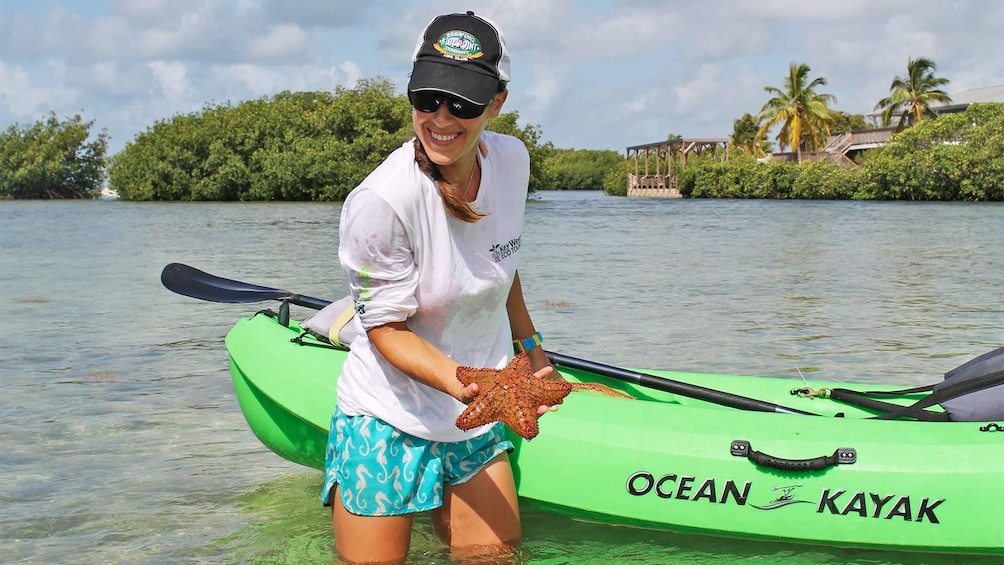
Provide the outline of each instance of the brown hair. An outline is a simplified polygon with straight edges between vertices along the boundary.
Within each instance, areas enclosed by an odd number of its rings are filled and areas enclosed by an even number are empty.
[[[486,215],[475,211],[465,199],[465,195],[452,190],[446,190],[444,186],[446,182],[437,164],[431,160],[420,140],[416,136],[413,140],[415,155],[415,161],[420,170],[432,178],[438,185],[440,194],[447,212],[456,219],[469,223],[475,223]]]

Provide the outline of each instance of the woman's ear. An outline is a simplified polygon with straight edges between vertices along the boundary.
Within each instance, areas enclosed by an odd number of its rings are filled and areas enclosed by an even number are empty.
[[[488,111],[490,114],[490,119],[498,116],[504,103],[507,98],[508,90],[506,89],[496,94],[489,106]]]

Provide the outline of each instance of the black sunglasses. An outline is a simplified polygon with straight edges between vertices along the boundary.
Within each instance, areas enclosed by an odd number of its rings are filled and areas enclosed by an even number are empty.
[[[407,94],[412,105],[416,110],[425,113],[435,113],[444,103],[451,115],[461,119],[472,119],[481,116],[485,111],[488,105],[477,104],[451,94],[440,91],[430,90],[423,90],[419,91],[411,91]]]

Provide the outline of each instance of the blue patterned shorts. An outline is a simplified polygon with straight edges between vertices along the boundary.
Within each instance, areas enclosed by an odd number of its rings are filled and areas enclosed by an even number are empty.
[[[342,504],[350,513],[366,516],[389,516],[413,513],[434,509],[442,506],[444,486],[465,483],[499,454],[513,451],[513,444],[505,436],[503,424],[498,423],[487,433],[467,441],[455,442],[440,442],[423,439],[402,432],[379,419],[368,416],[346,416],[337,408],[333,414],[326,452],[324,485],[322,491],[322,504],[331,506],[334,487],[338,483]]]

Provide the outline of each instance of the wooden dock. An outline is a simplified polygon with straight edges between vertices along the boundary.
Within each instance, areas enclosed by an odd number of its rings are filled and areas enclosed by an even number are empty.
[[[627,197],[638,197],[677,198],[682,197],[677,187],[676,172],[688,163],[690,158],[709,155],[713,159],[728,160],[728,139],[713,139],[676,139],[627,147]]]

